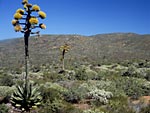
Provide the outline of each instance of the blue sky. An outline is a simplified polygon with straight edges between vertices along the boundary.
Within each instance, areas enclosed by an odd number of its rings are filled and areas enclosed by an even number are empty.
[[[45,23],[47,27],[47,29],[45,30],[41,30],[41,34],[73,34],[88,35],[92,35],[104,33],[125,32],[132,32],[140,34],[150,34],[150,0],[29,0],[30,3],[40,5],[41,9],[42,10],[47,13],[47,17],[45,20],[41,20],[41,22]],[[0,40],[3,39],[13,38],[17,37],[21,37],[24,35],[20,33],[16,33],[13,29],[13,26],[11,25],[11,21],[15,12],[18,8],[23,8],[22,3],[21,5],[22,0],[0,0],[0,8],[1,14],[0,23],[1,27],[0,32]]]

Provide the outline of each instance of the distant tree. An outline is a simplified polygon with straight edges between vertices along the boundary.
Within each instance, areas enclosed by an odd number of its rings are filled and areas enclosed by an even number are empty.
[[[41,11],[39,6],[37,5],[33,5],[29,3],[28,4],[28,0],[23,0],[22,3],[24,5],[24,9],[19,8],[14,15],[14,19],[12,21],[12,25],[14,26],[14,30],[17,32],[20,32],[24,34],[25,53],[25,74],[26,72],[25,79],[25,84],[23,88],[23,90],[22,88],[24,94],[22,94],[26,97],[22,98],[22,102],[25,101],[26,101],[27,97],[30,98],[27,96],[29,89],[28,91],[30,84],[29,86],[28,79],[28,61],[29,57],[28,46],[29,38],[31,34],[35,34],[39,35],[39,31],[37,31],[33,32],[34,29],[37,28],[45,29],[46,28],[45,24],[42,23],[38,24],[39,22],[38,18],[44,19],[45,17],[46,19],[46,14],[42,11]],[[31,106],[26,104],[27,105],[22,107],[25,107],[21,109],[24,109],[25,111],[29,111],[28,106]],[[17,101],[16,99],[16,98],[20,99],[20,97],[17,97],[16,93],[13,96],[13,99],[16,100],[15,102],[17,102]],[[31,90],[33,89],[30,89],[30,92],[32,92]],[[20,90],[17,91],[19,92]],[[18,94],[20,93],[17,93],[17,95]],[[37,11],[37,15],[36,13]],[[15,105],[17,105],[16,103]]]

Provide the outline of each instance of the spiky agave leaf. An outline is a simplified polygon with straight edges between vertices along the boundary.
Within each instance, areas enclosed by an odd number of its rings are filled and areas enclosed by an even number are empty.
[[[40,92],[37,91],[39,90],[35,87],[31,87],[33,86],[30,84],[26,85],[26,87],[24,86],[17,86],[17,89],[13,94],[11,98],[11,102],[13,106],[19,108],[20,110],[29,111],[31,111],[29,110],[36,107],[34,106],[38,106],[42,103],[40,103],[42,99],[41,94],[40,96]]]

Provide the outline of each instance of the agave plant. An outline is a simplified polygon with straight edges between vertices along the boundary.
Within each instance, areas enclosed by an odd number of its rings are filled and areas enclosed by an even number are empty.
[[[33,108],[37,108],[37,105],[38,107],[41,103],[42,98],[40,94],[40,92],[39,92],[37,87],[33,87],[33,85],[31,84],[27,84],[29,85],[25,85],[19,86],[18,84],[17,89],[13,94],[11,98],[11,102],[13,106],[19,109],[23,112],[25,111],[27,112],[31,112],[29,111]]]
[[[41,98],[40,94],[37,89],[38,88],[34,88],[30,83],[29,85],[28,74],[28,70],[29,54],[28,50],[29,40],[30,35],[34,34],[38,34],[39,36],[39,31],[35,31],[36,28],[46,29],[46,25],[42,23],[39,23],[39,18],[41,19],[45,19],[46,17],[46,13],[45,13],[39,9],[41,8],[37,5],[33,5],[28,2],[28,0],[22,0],[22,4],[24,5],[24,9],[18,8],[20,9],[17,9],[14,15],[14,19],[12,21],[12,25],[14,26],[14,30],[17,32],[20,32],[24,34],[24,38],[25,54],[25,82],[23,86],[17,86],[17,89],[13,94],[11,99],[12,105],[22,110],[23,111],[29,111],[34,107],[38,107],[36,106],[40,104]],[[36,14],[37,13],[39,14]]]
[[[64,64],[65,66],[64,62],[65,54],[70,50],[70,46],[67,44],[64,45],[60,47],[60,48],[62,55],[61,62],[62,60],[62,70],[65,70],[65,68]]]

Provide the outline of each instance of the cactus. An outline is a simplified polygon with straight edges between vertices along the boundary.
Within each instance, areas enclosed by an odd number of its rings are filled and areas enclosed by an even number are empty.
[[[42,96],[41,98],[40,92],[39,92],[37,87],[34,87],[30,84],[28,84],[26,88],[26,85],[18,86],[20,85],[16,86],[17,90],[14,90],[16,91],[12,94],[11,101],[12,105],[17,108],[21,110],[22,112],[27,111],[27,112],[31,110],[33,108],[37,108],[37,106],[41,104]]]

